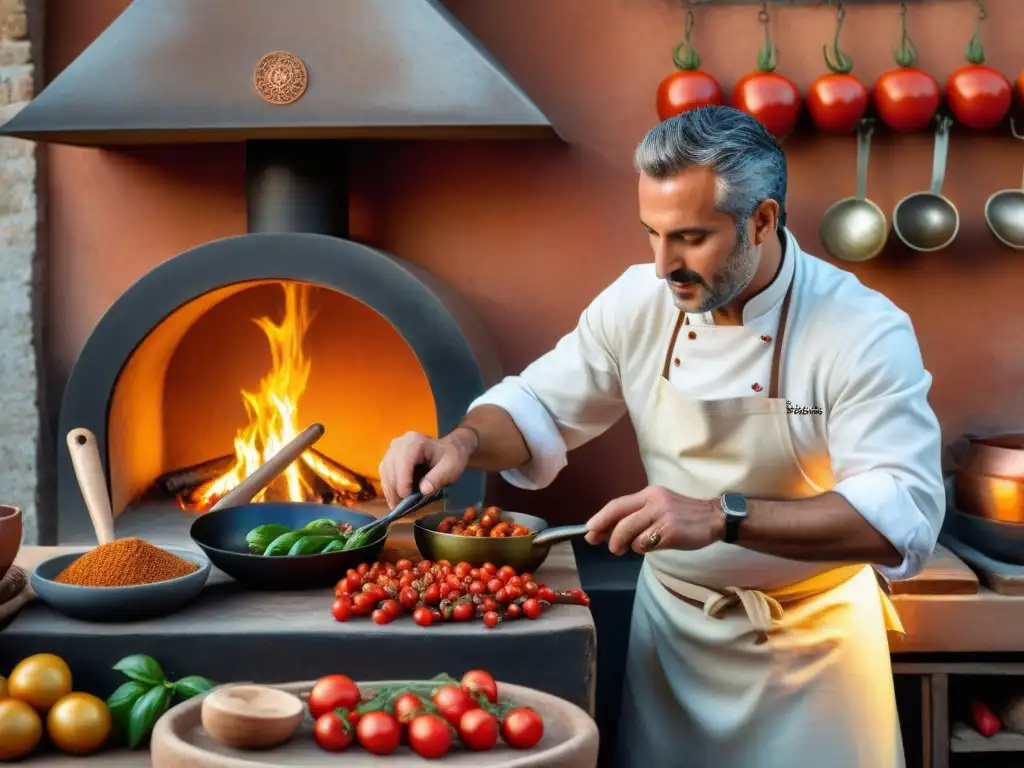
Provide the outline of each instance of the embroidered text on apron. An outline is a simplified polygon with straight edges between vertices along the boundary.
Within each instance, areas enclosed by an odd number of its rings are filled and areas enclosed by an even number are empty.
[[[871,567],[790,561],[721,542],[696,551],[658,551],[647,554],[639,579],[631,627],[617,765],[632,768],[803,768],[902,768],[905,764],[895,705],[886,629],[903,631],[893,608],[880,590]],[[774,350],[768,396],[705,401],[686,397],[668,381],[669,366],[684,314],[679,314],[661,374],[636,432],[649,482],[693,498],[711,499],[733,491],[755,498],[807,498],[829,490],[812,483],[798,463],[788,427],[786,401],[778,396],[780,361],[793,283],[783,302]]]

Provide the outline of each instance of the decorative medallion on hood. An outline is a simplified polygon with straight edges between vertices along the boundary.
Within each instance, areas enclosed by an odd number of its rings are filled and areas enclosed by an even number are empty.
[[[268,103],[278,105],[292,104],[304,95],[308,84],[308,74],[304,63],[294,54],[282,51],[267,53],[259,62],[254,73],[254,84],[259,95]]]

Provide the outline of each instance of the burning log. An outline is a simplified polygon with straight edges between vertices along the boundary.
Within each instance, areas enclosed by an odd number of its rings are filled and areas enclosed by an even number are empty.
[[[160,491],[169,496],[176,496],[184,492],[189,491],[222,475],[233,467],[236,459],[234,455],[230,454],[166,473],[157,478],[153,485]]]
[[[321,452],[311,449],[303,454],[298,464],[298,471],[306,486],[311,489],[310,496],[306,501],[323,504],[348,506],[357,503],[370,501],[378,497],[379,492],[372,480],[353,471],[329,458]],[[152,487],[157,493],[166,497],[176,497],[181,508],[201,511],[216,502],[216,498],[204,500],[197,498],[196,490],[227,473],[234,467],[236,459],[234,455],[224,455],[204,462],[168,472],[157,478]],[[265,501],[288,501],[287,493],[278,480],[266,489],[264,496]]]

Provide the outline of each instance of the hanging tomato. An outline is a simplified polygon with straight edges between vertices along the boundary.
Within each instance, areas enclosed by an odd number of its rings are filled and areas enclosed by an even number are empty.
[[[710,75],[700,70],[700,57],[691,44],[691,36],[694,22],[693,11],[687,8],[685,36],[673,49],[673,61],[677,69],[662,80],[657,91],[656,106],[659,118],[663,121],[692,109],[710,105],[718,105],[722,103],[721,92],[718,82]]]
[[[981,27],[986,18],[986,12],[982,1],[978,0],[978,13],[973,34],[967,46],[965,54],[968,64],[953,72],[946,84],[946,98],[953,116],[959,123],[976,130],[989,130],[999,125],[1009,112],[1012,105],[1013,93],[1009,80],[999,72],[985,65],[985,52],[980,40]]]
[[[873,98],[876,110],[883,123],[896,131],[917,131],[931,125],[940,105],[942,97],[940,85],[932,76],[916,67],[917,49],[908,33],[906,1],[902,0],[900,8],[902,31],[901,42],[895,53],[895,61],[898,67],[883,74],[875,84]]]
[[[807,106],[813,122],[821,130],[828,132],[846,133],[854,130],[866,112],[870,97],[869,89],[852,73],[853,61],[838,45],[846,11],[841,0],[837,10],[836,28],[833,44],[834,59],[829,55],[828,46],[823,46],[825,62],[830,72],[817,78],[812,84],[807,94]]]
[[[779,140],[791,133],[798,121],[802,100],[798,87],[790,80],[775,72],[777,65],[777,49],[771,38],[769,25],[770,19],[765,3],[757,16],[764,29],[765,43],[758,56],[758,70],[743,77],[736,83],[732,96],[732,105],[758,119]]]

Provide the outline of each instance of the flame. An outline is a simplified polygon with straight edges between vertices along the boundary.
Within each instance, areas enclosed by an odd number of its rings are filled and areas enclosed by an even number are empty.
[[[298,412],[298,403],[306,388],[312,365],[304,353],[303,346],[305,335],[313,318],[309,308],[309,285],[284,282],[284,314],[280,324],[265,316],[253,320],[266,336],[270,349],[272,362],[271,371],[260,380],[258,392],[240,391],[248,417],[248,423],[238,431],[234,439],[235,463],[227,472],[197,488],[191,495],[196,507],[207,509],[273,456],[300,432]],[[293,462],[271,486],[257,494],[253,501],[265,501],[268,491],[273,489],[275,499],[287,501],[307,501],[314,493],[300,471],[299,462]],[[303,462],[311,466],[321,463],[315,455],[308,451],[302,455]]]

